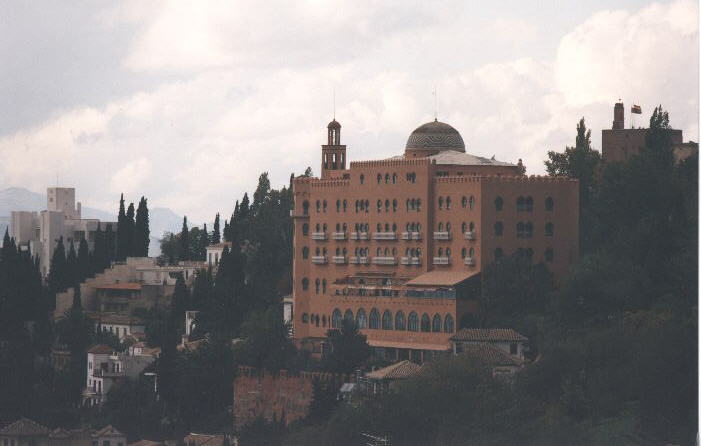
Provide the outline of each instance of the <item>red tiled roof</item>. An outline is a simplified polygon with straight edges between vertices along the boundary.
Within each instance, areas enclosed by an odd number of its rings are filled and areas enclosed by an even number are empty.
[[[107,345],[103,344],[96,344],[87,350],[87,353],[100,354],[110,354],[113,352],[113,348]]]
[[[107,425],[101,429],[94,432],[92,436],[94,437],[113,436],[124,436],[124,434],[115,428],[111,425]]]
[[[30,436],[47,435],[50,433],[50,429],[34,421],[27,418],[20,418],[14,422],[0,429],[0,435],[15,436]]]
[[[485,342],[500,342],[498,341],[508,342],[527,341],[528,339],[512,329],[494,329],[465,328],[460,330],[449,339],[452,341],[462,341]]]
[[[461,354],[474,358],[489,366],[514,366],[519,367],[523,365],[524,361],[520,358],[509,354],[496,347],[486,343],[476,343],[474,344],[467,344],[463,346],[463,351]]]
[[[125,282],[124,283],[120,283],[104,284],[95,286],[96,289],[103,289],[124,290],[141,290],[142,286],[139,282]]]
[[[416,375],[421,370],[421,366],[408,360],[404,360],[399,362],[372,372],[366,374],[367,378],[380,380],[387,379],[405,379]]]

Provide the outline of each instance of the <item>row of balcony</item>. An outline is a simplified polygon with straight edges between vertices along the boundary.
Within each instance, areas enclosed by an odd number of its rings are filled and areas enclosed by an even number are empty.
[[[332,256],[332,263],[337,264],[370,264],[370,257],[351,256],[347,258],[346,256]],[[378,265],[397,265],[397,258],[393,256],[380,256],[372,258],[372,263]],[[403,265],[421,265],[421,257],[401,257],[400,263]],[[433,257],[433,265],[448,265],[452,263],[450,257]],[[312,256],[312,263],[317,264],[327,264],[328,260],[327,256]],[[471,257],[466,257],[464,260],[464,264],[470,266],[475,266],[475,260]]]
[[[397,240],[397,232],[375,232],[371,234],[373,240]],[[421,233],[417,232],[401,232],[401,240],[421,240]],[[445,231],[435,231],[433,235],[434,240],[452,240],[452,233]],[[350,240],[369,240],[369,232],[350,232]],[[327,236],[326,232],[312,232],[311,237],[314,240],[327,240]],[[346,240],[346,232],[332,232],[332,240]],[[476,240],[476,235],[475,231],[468,231],[463,234],[465,240]]]

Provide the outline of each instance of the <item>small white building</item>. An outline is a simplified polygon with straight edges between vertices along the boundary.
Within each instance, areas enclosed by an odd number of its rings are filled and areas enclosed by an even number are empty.
[[[90,348],[87,352],[87,370],[86,387],[83,391],[83,404],[89,406],[98,406],[104,403],[107,395],[110,390],[119,380],[138,377],[146,367],[155,361],[156,357],[150,350],[147,355],[141,350],[131,349],[125,353],[118,353],[108,346],[101,343]]]
[[[97,313],[90,316],[95,322],[95,330],[101,330],[104,332],[109,332],[115,334],[121,341],[127,336],[135,334],[145,334],[145,325],[144,321],[137,317],[127,315],[108,313]]]
[[[482,363],[490,368],[494,376],[512,376],[525,365],[525,344],[528,339],[512,329],[462,329],[450,338],[453,354],[467,356]]]
[[[222,258],[223,252],[225,248],[231,249],[231,242],[221,242],[223,243],[212,244],[206,247],[206,262],[208,266],[212,267],[216,267],[219,263],[220,259]]]

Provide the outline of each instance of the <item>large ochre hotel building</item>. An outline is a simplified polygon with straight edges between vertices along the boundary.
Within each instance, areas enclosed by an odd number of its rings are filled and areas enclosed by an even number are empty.
[[[422,125],[410,134],[403,154],[386,159],[348,162],[346,146],[341,144],[341,125],[335,119],[327,125],[328,139],[321,151],[321,178],[298,177],[293,180],[294,202],[294,244],[292,314],[293,335],[297,344],[319,355],[323,352],[327,330],[341,326],[342,318],[352,318],[366,336],[376,355],[392,359],[429,360],[435,353],[448,350],[450,337],[479,311],[480,271],[498,258],[516,253],[546,264],[556,277],[561,277],[578,258],[578,181],[564,178],[521,175],[521,166],[466,153],[464,140],[455,128],[437,120]]]

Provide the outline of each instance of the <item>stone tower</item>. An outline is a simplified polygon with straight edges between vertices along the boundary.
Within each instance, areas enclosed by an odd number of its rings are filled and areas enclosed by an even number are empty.
[[[328,135],[328,141],[326,145],[322,145],[322,154],[321,177],[322,179],[338,177],[342,177],[344,171],[346,166],[346,146],[340,143],[340,138],[341,124],[334,119],[327,125]]]

